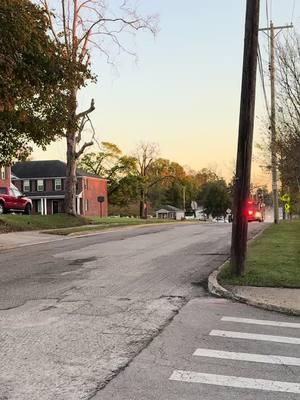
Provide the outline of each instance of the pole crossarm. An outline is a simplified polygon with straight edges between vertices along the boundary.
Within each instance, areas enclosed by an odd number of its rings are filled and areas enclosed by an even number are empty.
[[[281,31],[285,29],[289,29],[294,28],[294,25],[292,24],[289,25],[281,26],[274,27],[276,26],[264,28],[260,28],[259,31],[265,33],[265,34],[270,40],[271,36],[266,32],[271,32],[272,35],[272,29],[274,33],[277,29],[279,31],[274,36],[274,38],[278,36],[276,35],[279,35]]]
[[[285,29],[294,28],[294,25],[292,24],[284,26],[276,26],[278,27],[274,26],[273,29],[276,30],[281,30]],[[268,28],[260,28],[259,31],[271,31],[272,28],[270,27],[266,27]]]

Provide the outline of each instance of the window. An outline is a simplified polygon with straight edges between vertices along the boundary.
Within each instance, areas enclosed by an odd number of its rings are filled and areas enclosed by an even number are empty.
[[[85,201],[85,211],[88,211],[89,207],[89,202],[87,198]]]
[[[40,213],[41,213],[41,206],[42,200],[43,199],[37,201],[37,212]]]
[[[5,180],[6,178],[6,174],[5,167],[2,166],[1,169],[1,180]]]
[[[30,190],[30,181],[28,180],[24,180],[23,183],[23,191],[25,192],[29,192]]]
[[[88,183],[88,179],[85,179],[85,185],[84,185],[86,190],[90,189],[89,188]]]
[[[44,191],[44,181],[42,180],[37,180],[37,191]]]
[[[6,188],[0,188],[0,194],[7,194],[7,192]]]
[[[59,191],[62,190],[62,183],[61,179],[55,179],[55,191]]]

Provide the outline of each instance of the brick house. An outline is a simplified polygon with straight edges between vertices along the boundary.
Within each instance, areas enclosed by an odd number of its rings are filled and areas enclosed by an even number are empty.
[[[28,197],[32,199],[33,205],[33,214],[39,213],[43,215],[59,213],[64,212],[64,208],[66,169],[66,163],[58,160],[51,160],[47,161],[35,161],[19,162],[12,166],[12,183],[22,192]],[[94,174],[89,173],[77,168],[76,211],[78,215],[89,216],[99,216],[106,217],[108,212],[107,193],[107,184],[106,180]],[[104,201],[101,203],[97,202],[99,197]]]
[[[10,167],[0,166],[0,187],[10,187],[11,183],[11,171]]]

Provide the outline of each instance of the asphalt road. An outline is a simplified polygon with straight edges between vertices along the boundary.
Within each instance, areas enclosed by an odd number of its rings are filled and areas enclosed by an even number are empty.
[[[0,313],[0,399],[27,400],[65,400],[90,399],[98,396],[98,392],[166,327],[181,307],[191,299],[206,296],[205,282],[210,272],[228,259],[231,228],[229,224],[197,224],[172,225],[139,227],[106,232],[92,236],[63,240],[1,252]],[[250,227],[250,234],[254,235],[264,225],[253,223]]]
[[[182,400],[300,400],[300,318],[282,315],[221,299],[210,297],[199,297],[191,300],[157,338],[123,371],[92,399],[95,400],[159,400],[163,399]]]

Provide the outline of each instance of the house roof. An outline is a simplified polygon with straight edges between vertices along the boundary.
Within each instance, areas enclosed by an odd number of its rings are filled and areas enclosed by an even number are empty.
[[[163,206],[162,209],[159,209],[158,212],[162,212],[166,211],[171,212],[183,212],[183,210],[170,205],[165,205],[167,206]]]
[[[58,160],[46,160],[44,161],[35,161],[19,162],[12,166],[12,173],[20,179],[41,178],[66,177],[66,168],[67,164],[65,162]],[[81,169],[77,169],[77,176],[82,177],[93,177],[100,178],[98,175],[84,171]]]

